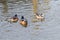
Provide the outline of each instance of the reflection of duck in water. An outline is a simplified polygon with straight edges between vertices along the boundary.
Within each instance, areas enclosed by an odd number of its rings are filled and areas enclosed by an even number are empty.
[[[44,18],[44,14],[41,13],[40,16],[37,12],[35,15],[37,19],[41,19],[41,22]]]
[[[17,14],[15,14],[11,19],[10,17],[10,21],[13,22],[17,22],[18,20]]]
[[[23,17],[25,16],[21,16],[20,24],[25,27],[27,27],[27,20]]]

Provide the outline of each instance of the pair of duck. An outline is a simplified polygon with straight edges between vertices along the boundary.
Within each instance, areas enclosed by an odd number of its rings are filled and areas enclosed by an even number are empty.
[[[44,16],[45,15],[41,13],[40,16],[37,12],[35,15],[36,18],[42,21],[45,19]]]
[[[21,18],[20,22],[19,22],[22,26],[27,27],[28,22],[27,21],[24,17],[25,16],[21,16]],[[17,14],[16,14],[10,19],[12,22],[16,22],[20,19],[17,17]],[[42,14],[40,15],[36,13],[36,15],[35,15],[37,19],[44,19],[44,15]]]
[[[22,26],[27,27],[27,23],[28,25],[26,18],[25,20],[24,16],[21,16],[21,20],[19,22]],[[10,21],[13,22],[17,22],[19,19],[16,13],[11,19],[10,17]]]

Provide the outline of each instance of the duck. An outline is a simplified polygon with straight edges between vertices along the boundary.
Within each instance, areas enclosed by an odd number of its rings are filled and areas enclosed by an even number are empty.
[[[37,12],[35,15],[36,18],[41,20],[41,22],[44,18],[44,14],[41,13],[40,16]]]
[[[18,20],[17,14],[14,15],[14,16],[10,18],[10,21],[13,22],[17,22]]]
[[[21,16],[20,24],[25,27],[27,27],[27,23],[28,25],[26,18],[25,20],[24,16]]]

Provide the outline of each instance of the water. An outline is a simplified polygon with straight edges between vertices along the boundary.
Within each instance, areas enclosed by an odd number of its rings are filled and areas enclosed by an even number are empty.
[[[23,2],[9,3],[8,4],[8,13],[7,14],[3,14],[2,12],[3,8],[2,10],[2,6],[0,3],[1,8],[0,6],[0,40],[60,40],[60,31],[59,33],[60,27],[60,21],[59,23],[60,19],[60,16],[59,18],[60,14],[58,13],[60,13],[59,9],[60,11],[60,0],[48,0],[50,1],[43,0],[39,0],[38,7],[38,13],[42,13],[45,14],[45,21],[41,22],[40,21],[36,22],[31,21],[34,19],[34,15],[33,17],[34,14],[32,10],[33,10],[32,5],[32,3],[26,2],[28,3]],[[19,21],[16,23],[11,23],[7,21],[5,21],[5,19],[10,17],[14,15],[17,14],[18,14],[19,20],[22,15],[28,20],[28,27],[26,28],[20,25],[19,22]],[[8,16],[8,17],[7,18],[7,16]]]

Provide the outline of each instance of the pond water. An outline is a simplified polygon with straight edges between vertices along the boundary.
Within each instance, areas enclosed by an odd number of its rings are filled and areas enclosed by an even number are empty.
[[[38,20],[39,21],[35,22],[32,21],[34,18],[33,6],[31,2],[30,4],[30,1],[26,2],[26,3],[22,1],[17,2],[13,3],[8,3],[8,13],[4,13],[2,12],[3,10],[1,2],[0,5],[0,40],[60,40],[60,31],[59,33],[60,29],[60,16],[59,18],[60,14],[59,15],[60,11],[60,0],[39,0],[38,5],[38,13],[43,13],[45,16],[45,21],[42,22]],[[21,25],[20,25],[19,21],[16,23],[11,23],[7,21],[6,22],[6,18],[8,18],[14,16],[16,14],[17,14],[19,19],[21,19],[19,18],[23,15],[28,21],[28,26],[26,28]]]

